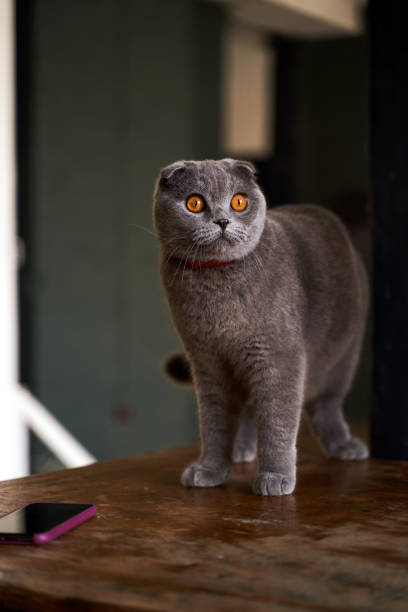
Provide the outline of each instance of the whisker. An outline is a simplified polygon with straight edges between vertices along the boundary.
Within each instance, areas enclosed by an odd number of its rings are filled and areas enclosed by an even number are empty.
[[[193,252],[193,251],[196,246],[197,242],[193,242],[193,243],[190,249],[186,252],[184,265],[182,273],[181,279],[183,282],[184,274],[186,269],[187,261],[188,257],[187,256],[188,254]],[[194,261],[194,255],[193,257],[193,263]]]
[[[254,257],[254,260],[256,263],[260,272],[267,278],[267,276],[263,262],[262,262],[257,254],[253,253]]]
[[[130,223],[129,226],[133,226],[143,230],[152,236],[156,238],[157,238],[157,234],[145,227],[135,223]]]
[[[197,254],[198,256],[201,251],[201,247],[199,243],[197,243],[197,246],[195,251],[193,255],[193,262],[197,261],[196,260]],[[200,255],[198,259],[199,269],[194,272],[197,273],[198,271],[201,272],[200,259]],[[193,278],[193,274],[191,274],[190,277],[190,289],[192,286]]]
[[[164,262],[167,263],[175,254],[183,245],[181,244],[179,239],[175,239],[166,244],[167,249],[169,249],[173,246],[175,247],[173,248],[167,252]]]
[[[173,256],[175,254],[179,247],[177,246],[169,252],[166,256],[165,261],[165,263],[168,263]]]
[[[184,260],[187,256],[191,248],[191,244],[186,250],[183,255],[180,259],[175,272],[172,278],[171,285],[173,284],[180,268],[180,267]]]

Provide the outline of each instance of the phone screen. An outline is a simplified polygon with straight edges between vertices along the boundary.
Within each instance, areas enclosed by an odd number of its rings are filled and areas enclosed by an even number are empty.
[[[0,536],[2,540],[10,539],[6,535],[15,536],[19,540],[31,540],[34,535],[47,532],[59,525],[92,507],[92,505],[87,504],[65,503],[32,503],[1,518],[0,519]]]

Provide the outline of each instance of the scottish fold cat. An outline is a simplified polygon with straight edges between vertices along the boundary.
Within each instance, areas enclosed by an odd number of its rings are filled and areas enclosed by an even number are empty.
[[[349,389],[357,366],[367,310],[368,290],[365,271],[345,228],[336,216],[324,209],[311,205],[286,205],[267,211],[264,196],[256,181],[254,165],[244,161],[224,159],[216,161],[179,161],[163,169],[157,182],[154,195],[154,223],[161,249],[161,275],[172,317],[185,349],[185,357],[177,360],[192,376],[198,401],[202,455],[181,474],[182,485],[193,487],[210,487],[223,484],[227,479],[232,461],[250,461],[258,457],[258,470],[253,483],[254,492],[263,495],[291,494],[296,484],[296,441],[302,407],[308,412],[312,426],[328,456],[354,460],[368,457],[366,445],[351,436],[343,416],[342,403]]]

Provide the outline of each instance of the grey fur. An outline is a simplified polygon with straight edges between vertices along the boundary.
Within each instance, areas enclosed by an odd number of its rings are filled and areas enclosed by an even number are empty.
[[[154,194],[154,223],[161,247],[161,274],[172,316],[189,361],[198,401],[202,450],[198,460],[186,468],[181,478],[182,485],[202,487],[220,485],[227,479],[232,461],[251,461],[257,452],[259,469],[254,482],[254,492],[264,495],[290,494],[294,489],[296,480],[296,441],[302,406],[308,411],[315,432],[329,456],[344,459],[365,459],[369,454],[363,443],[351,437],[342,412],[342,403],[350,387],[358,361],[367,310],[368,290],[365,271],[344,227],[335,215],[322,208],[310,205],[287,205],[266,212],[265,199],[255,179],[253,166],[247,162],[228,160],[179,162],[162,170]],[[205,198],[206,207],[201,213],[191,213],[186,207],[186,198],[192,194],[198,194]],[[193,270],[187,261],[234,260],[229,265]],[[245,194],[249,204],[244,212],[234,212],[229,203],[236,192]],[[224,234],[216,221],[221,217],[230,220]]]

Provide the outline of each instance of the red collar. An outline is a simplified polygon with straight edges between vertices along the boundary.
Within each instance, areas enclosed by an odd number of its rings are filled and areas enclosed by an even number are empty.
[[[206,261],[194,261],[186,260],[185,263],[186,265],[194,270],[199,270],[205,268],[209,268],[223,266],[227,265],[232,263],[232,259],[231,261],[218,261],[214,260]]]

